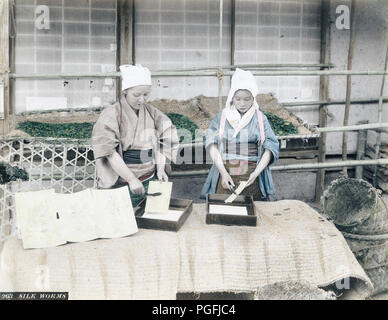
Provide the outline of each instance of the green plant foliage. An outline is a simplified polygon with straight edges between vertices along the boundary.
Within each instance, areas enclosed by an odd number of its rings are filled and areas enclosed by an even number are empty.
[[[24,131],[30,135],[36,137],[68,138],[79,139],[87,139],[91,138],[94,123],[74,123],[58,124],[38,122],[28,121],[19,123],[18,128],[19,129]],[[171,120],[178,130],[183,128],[191,132],[192,138],[193,140],[195,137],[195,131],[199,127],[187,117],[179,114],[173,113],[168,113],[167,115]]]
[[[0,163],[0,184],[4,184],[9,182],[18,180],[19,179],[24,181],[28,180],[28,176],[27,172],[23,169],[19,168],[16,166],[12,166],[8,164],[4,163]]]
[[[94,123],[71,123],[61,124],[27,121],[19,123],[18,128],[19,129],[24,131],[30,135],[36,137],[44,137],[63,138],[86,139],[90,138]]]
[[[188,130],[191,134],[191,137],[193,141],[195,138],[195,131],[199,129],[199,127],[192,121],[187,117],[183,115],[174,113],[167,113],[167,115],[171,120],[174,125],[177,129],[184,129]],[[180,137],[180,141],[181,143],[184,137]]]
[[[91,138],[94,123],[71,123],[61,124],[27,121],[19,123],[18,129],[22,130],[34,137],[68,138],[77,139],[87,139]],[[271,113],[264,112],[268,119],[276,135],[283,135],[297,134],[298,132],[297,128],[291,123]],[[187,117],[183,115],[175,113],[167,113],[168,116],[177,129],[187,129],[191,134],[191,139],[195,140],[195,133],[199,128],[196,124]],[[182,142],[184,137],[180,137],[180,141]]]
[[[267,117],[270,124],[276,135],[283,136],[294,134],[298,134],[298,129],[291,123],[275,115],[270,113],[264,112],[264,113]]]

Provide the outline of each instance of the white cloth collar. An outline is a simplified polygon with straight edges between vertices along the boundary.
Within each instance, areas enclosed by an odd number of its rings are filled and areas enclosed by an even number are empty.
[[[224,110],[226,114],[226,118],[235,131],[233,137],[236,137],[239,132],[249,123],[257,110],[259,110],[259,106],[256,101],[256,97],[258,93],[258,89],[256,81],[252,73],[241,69],[237,68],[235,72],[232,77],[231,83],[231,87],[229,92]],[[242,116],[240,114],[237,110],[231,103],[233,98],[237,90],[246,90],[250,91],[254,99],[252,107]]]

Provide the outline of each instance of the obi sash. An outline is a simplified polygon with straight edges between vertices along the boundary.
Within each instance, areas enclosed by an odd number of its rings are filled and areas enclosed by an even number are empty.
[[[126,164],[141,164],[146,163],[153,160],[153,153],[152,149],[143,150],[133,149],[129,149],[125,151],[123,151],[123,159]]]
[[[257,143],[230,143],[226,142],[225,145],[225,153],[230,154],[246,156],[248,157],[253,156],[258,156],[258,147]]]

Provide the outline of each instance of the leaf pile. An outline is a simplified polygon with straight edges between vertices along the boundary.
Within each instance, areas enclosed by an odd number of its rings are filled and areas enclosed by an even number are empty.
[[[48,123],[27,121],[19,123],[18,129],[22,130],[29,134],[30,136],[39,137],[67,138],[82,139],[87,139],[91,137],[91,135],[94,123],[68,123],[64,124]]]
[[[94,123],[70,123],[62,124],[48,123],[29,121],[19,123],[18,129],[23,130],[31,136],[36,137],[68,138],[79,139],[87,139],[91,138]],[[171,120],[177,129],[187,129],[191,134],[193,140],[195,137],[195,131],[200,128],[193,122],[188,118],[182,115],[174,113],[168,113],[167,115]]]
[[[283,119],[271,113],[265,112],[264,112],[272,128],[276,135],[283,136],[294,134],[298,134],[298,129],[290,122]]]
[[[19,123],[18,128],[23,131],[34,137],[70,138],[75,139],[87,139],[91,138],[94,123],[89,122],[83,123],[68,123],[64,124],[48,123],[29,121]],[[297,128],[291,123],[271,113],[264,112],[268,119],[272,128],[276,135],[281,135],[283,136],[293,134],[297,134],[298,132]],[[187,129],[191,134],[192,141],[195,139],[195,133],[199,128],[196,124],[187,117],[183,115],[175,113],[167,113],[168,116],[177,129]],[[180,137],[181,143],[184,137]]]
[[[193,141],[195,138],[195,131],[199,129],[199,127],[192,121],[187,117],[183,115],[175,113],[167,113],[167,115],[171,120],[174,125],[178,130],[180,129],[184,129],[190,131],[192,139]],[[183,138],[184,137],[180,137],[180,142],[182,142]]]
[[[23,169],[19,168],[16,166],[12,166],[8,164],[2,163],[0,163],[0,184],[4,184],[9,182],[18,180],[19,179],[24,181],[28,180],[28,176],[27,172]]]

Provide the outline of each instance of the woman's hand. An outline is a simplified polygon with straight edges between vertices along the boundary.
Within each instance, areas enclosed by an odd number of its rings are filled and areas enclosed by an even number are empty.
[[[250,186],[253,182],[254,183],[258,176],[259,175],[255,172],[257,171],[255,171],[251,173],[249,177],[247,182],[246,187]]]
[[[136,195],[141,195],[145,194],[145,190],[143,185],[139,179],[135,178],[134,178],[129,181],[128,182],[129,187],[131,192]]]
[[[232,191],[231,185],[233,187],[235,187],[235,185],[232,178],[231,177],[228,173],[225,173],[221,176],[222,182],[221,184],[224,189],[228,189],[228,190]]]
[[[219,171],[221,176],[221,184],[223,188],[232,191],[232,187],[230,186],[235,187],[233,180],[230,175],[225,168],[221,155],[216,145],[212,144],[209,148],[209,151],[211,158]]]
[[[247,187],[252,184],[263,171],[268,165],[271,159],[272,155],[271,151],[269,149],[265,149],[265,151],[256,168],[254,172],[252,172],[248,179],[246,187]]]
[[[157,177],[159,181],[168,182],[168,178],[169,179],[167,174],[166,174],[165,170],[158,170],[157,173]]]

